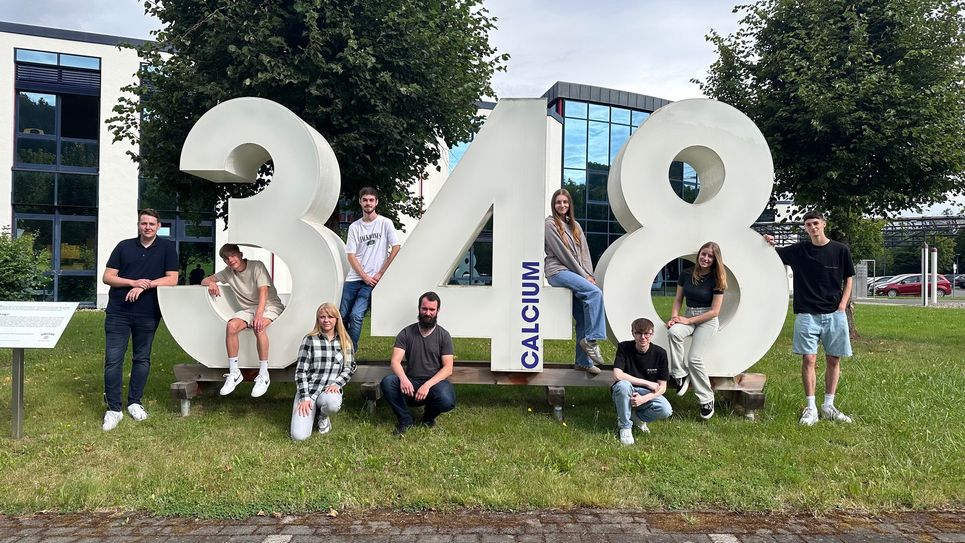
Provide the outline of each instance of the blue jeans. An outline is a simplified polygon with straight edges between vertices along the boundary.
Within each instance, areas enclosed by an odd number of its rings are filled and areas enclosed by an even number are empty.
[[[401,382],[398,376],[391,374],[382,379],[380,386],[384,397],[391,407],[397,417],[399,425],[411,426],[414,421],[408,406],[416,406],[425,405],[423,421],[428,422],[434,421],[437,416],[454,409],[456,399],[453,385],[447,380],[440,381],[430,388],[428,395],[422,402],[418,402],[412,397],[404,395],[401,390]],[[429,379],[417,379],[409,378],[416,392]]]
[[[358,351],[359,341],[364,317],[370,305],[370,299],[373,288],[362,281],[348,281],[344,283],[339,310],[356,352]]]
[[[630,399],[634,390],[639,394],[649,394],[651,390],[640,387],[635,387],[627,381],[619,380],[611,386],[611,395],[615,405],[617,414],[618,429],[627,429],[632,428]],[[642,421],[647,423],[657,420],[669,418],[672,414],[672,407],[667,399],[662,395],[636,408],[637,417]]]
[[[124,363],[124,358],[130,337],[132,345],[132,363],[127,401],[128,405],[136,403],[140,404],[149,373],[151,352],[154,336],[160,321],[159,317],[149,316],[135,316],[108,312],[105,321],[105,334],[106,338],[104,383],[105,399],[110,411],[121,411],[122,407],[121,399]]]
[[[551,286],[567,288],[573,292],[573,316],[576,322],[576,328],[575,332],[577,343],[575,350],[575,361],[577,366],[589,367],[593,365],[590,359],[579,345],[580,339],[595,340],[601,340],[606,339],[606,324],[602,293],[601,289],[578,274],[565,270],[552,276],[547,279]]]

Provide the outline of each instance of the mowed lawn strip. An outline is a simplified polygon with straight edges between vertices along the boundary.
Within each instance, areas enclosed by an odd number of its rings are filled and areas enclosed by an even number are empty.
[[[669,395],[676,413],[669,421],[653,423],[647,437],[635,432],[636,446],[622,447],[615,437],[615,415],[607,388],[567,388],[566,424],[557,423],[540,387],[457,386],[458,409],[440,418],[436,430],[414,429],[401,439],[390,435],[395,419],[382,401],[374,418],[367,417],[356,383],[347,388],[344,409],[333,419],[333,432],[293,444],[288,436],[294,384],[274,382],[264,398],[250,399],[250,382],[225,399],[212,391],[193,401],[191,417],[182,418],[169,392],[174,364],[190,362],[162,326],[157,337],[145,403],[150,419],[136,424],[127,414],[115,432],[103,433],[103,312],[78,312],[55,350],[27,350],[25,439],[8,440],[10,408],[10,350],[0,352],[0,415],[4,419],[0,463],[0,512],[111,510],[143,510],[154,514],[214,517],[383,507],[411,510],[474,507],[508,510],[571,506],[800,511],[959,508],[965,505],[965,310],[878,306],[857,306],[857,321],[862,337],[854,345],[856,356],[846,362],[836,404],[856,420],[851,426],[822,422],[809,429],[797,425],[803,403],[799,358],[790,352],[791,315],[774,347],[751,371],[767,373],[767,406],[752,423],[722,404],[710,422],[700,422],[694,397]],[[488,341],[456,339],[457,359],[488,359]],[[393,338],[363,338],[362,359],[388,358]],[[546,341],[547,360],[571,362],[573,342]],[[657,299],[662,316],[669,317],[669,298]],[[819,390],[823,390],[823,361],[819,366]],[[612,361],[613,347],[606,347],[605,357]]]

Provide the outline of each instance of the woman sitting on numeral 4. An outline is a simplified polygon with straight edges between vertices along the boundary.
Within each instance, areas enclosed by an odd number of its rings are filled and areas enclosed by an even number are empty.
[[[700,405],[700,417],[706,421],[714,415],[714,393],[704,365],[702,356],[709,340],[719,329],[718,317],[727,285],[725,269],[719,245],[712,241],[700,246],[693,270],[686,270],[682,275],[677,289],[670,319],[667,323],[669,330],[671,385],[677,388],[677,396],[683,396],[691,385]],[[685,352],[684,339],[692,336],[689,352]],[[679,315],[683,301],[688,307],[683,317]]]
[[[326,434],[332,429],[331,416],[341,409],[343,389],[356,370],[353,345],[344,325],[337,306],[331,303],[324,303],[317,309],[315,327],[304,338],[298,352],[295,374],[296,389],[291,424],[291,438],[301,442],[310,436],[316,419],[319,434]]]
[[[576,321],[576,338],[575,369],[596,375],[602,372],[598,366],[604,364],[598,341],[606,338],[605,317],[602,292],[593,276],[593,270],[586,238],[581,227],[575,218],[570,193],[563,188],[553,192],[551,201],[552,213],[545,221],[544,249],[546,254],[544,265],[545,274],[550,285],[570,289],[573,295],[573,314]]]

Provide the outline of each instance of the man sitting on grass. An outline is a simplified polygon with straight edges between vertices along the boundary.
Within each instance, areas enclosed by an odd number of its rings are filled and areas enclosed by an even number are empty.
[[[239,367],[238,358],[240,347],[239,334],[249,327],[255,335],[260,368],[251,393],[251,397],[260,397],[266,392],[270,383],[268,371],[269,343],[267,329],[284,309],[266,267],[262,262],[246,260],[237,244],[226,244],[220,249],[219,254],[226,264],[227,268],[202,280],[201,285],[207,287],[211,296],[220,296],[219,282],[229,285],[243,308],[232,316],[226,326],[226,348],[229,366],[229,372],[225,375],[226,379],[220,391],[221,396],[230,394],[243,380]]]
[[[611,387],[611,395],[616,408],[620,442],[625,445],[635,444],[632,433],[631,412],[634,408],[640,421],[638,427],[643,433],[649,433],[648,422],[669,418],[673,410],[667,399],[663,396],[669,376],[669,365],[667,353],[662,347],[651,343],[654,327],[653,322],[645,318],[638,318],[630,324],[634,340],[619,343],[614,363],[613,375],[616,381]]]
[[[419,313],[418,322],[406,327],[397,335],[390,363],[393,373],[383,378],[380,385],[383,395],[399,420],[394,433],[402,437],[414,422],[408,406],[426,405],[421,424],[430,428],[435,426],[436,417],[455,408],[455,387],[446,379],[452,374],[454,359],[453,343],[449,332],[435,323],[441,301],[437,293],[429,291],[419,297]],[[404,359],[407,366],[403,369],[402,364]]]

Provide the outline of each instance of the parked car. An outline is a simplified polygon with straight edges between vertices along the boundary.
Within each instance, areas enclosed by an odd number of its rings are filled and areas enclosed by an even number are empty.
[[[965,274],[960,274],[956,276],[955,275],[954,284],[956,287],[965,289]]]
[[[901,295],[921,295],[922,283],[922,279],[921,274],[905,274],[893,278],[889,281],[875,287],[875,294],[891,297],[895,297]],[[937,289],[937,293],[939,297],[952,294],[952,285],[944,275],[938,275]]]
[[[868,283],[868,293],[873,294],[876,286],[887,283],[891,280],[897,276],[880,276],[878,277],[873,277],[869,278]]]

